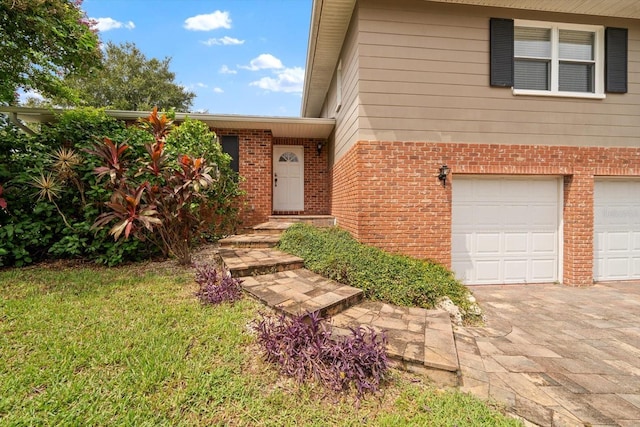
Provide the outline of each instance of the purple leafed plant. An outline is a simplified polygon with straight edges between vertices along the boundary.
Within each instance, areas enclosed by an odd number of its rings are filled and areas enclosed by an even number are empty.
[[[195,294],[203,304],[218,304],[222,302],[234,302],[242,298],[241,280],[233,278],[229,273],[223,270],[219,273],[213,265],[206,264],[194,265],[195,271],[195,280],[199,287],[198,291]]]
[[[318,312],[292,318],[282,315],[278,317],[265,316],[255,323],[259,343],[264,351],[266,360],[277,365],[281,372],[296,379],[301,382],[307,379],[316,379],[332,390],[339,392],[355,388],[357,398],[361,398],[366,392],[377,392],[388,370],[388,364],[385,349],[387,336],[363,328],[351,329],[351,335],[333,339],[331,330]]]

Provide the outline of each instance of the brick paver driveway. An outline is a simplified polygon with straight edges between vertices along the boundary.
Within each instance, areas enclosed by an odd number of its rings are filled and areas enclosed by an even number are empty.
[[[530,421],[546,426],[569,425],[607,425],[640,426],[640,283],[618,283],[614,284],[600,284],[586,288],[576,288],[554,285],[481,286],[471,288],[489,318],[485,328],[456,328],[456,343],[463,376],[463,389],[485,398],[490,397],[507,404],[518,414]]]

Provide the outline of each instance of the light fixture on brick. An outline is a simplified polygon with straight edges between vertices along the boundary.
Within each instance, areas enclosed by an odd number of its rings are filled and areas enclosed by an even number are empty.
[[[318,155],[320,155],[322,150],[323,144],[320,140],[317,144],[317,151]]]
[[[445,164],[443,164],[439,169],[439,173],[438,178],[442,183],[443,186],[446,187],[446,183],[447,175],[448,175],[450,171],[449,167]]]

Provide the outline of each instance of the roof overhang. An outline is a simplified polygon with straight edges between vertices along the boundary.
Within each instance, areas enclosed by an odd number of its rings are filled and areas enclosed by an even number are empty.
[[[333,76],[355,5],[356,0],[314,0],[313,4],[305,71],[306,69],[301,113],[302,117],[318,117]]]
[[[335,119],[288,117],[225,115],[219,115],[199,113],[176,113],[175,121],[182,122],[187,117],[205,122],[212,128],[221,129],[237,129],[270,130],[274,137],[309,138],[328,138],[335,126]],[[49,122],[54,121],[57,114],[62,113],[64,109],[48,109],[0,106],[0,113],[10,114],[25,122]],[[104,110],[107,115],[123,120],[134,121],[140,118],[146,117],[151,113],[147,111]]]
[[[640,19],[640,1],[636,0],[581,0],[577,1],[561,0],[429,0],[434,2],[473,5],[503,8],[508,8],[560,13],[601,16],[636,19]]]

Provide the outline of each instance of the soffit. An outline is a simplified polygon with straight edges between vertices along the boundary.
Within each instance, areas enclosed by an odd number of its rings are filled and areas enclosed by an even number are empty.
[[[636,0],[428,0],[437,2],[508,8],[531,10],[562,13],[614,17],[625,18],[640,19],[640,1]]]
[[[307,54],[305,80],[301,113],[303,117],[318,117],[331,82],[332,78],[347,31],[356,0],[313,0],[312,13]]]
[[[223,129],[239,129],[270,130],[274,137],[307,138],[328,138],[336,124],[334,119],[305,118],[295,117],[246,116],[236,115],[219,115],[195,113],[176,113],[176,121],[181,122],[187,117],[205,122],[212,128]],[[36,109],[21,107],[0,107],[0,112],[15,113],[19,119],[28,122],[49,122],[55,120],[55,114],[62,113],[62,109]],[[148,116],[150,112],[112,110],[106,110],[106,114],[119,119],[133,121],[139,118]]]

